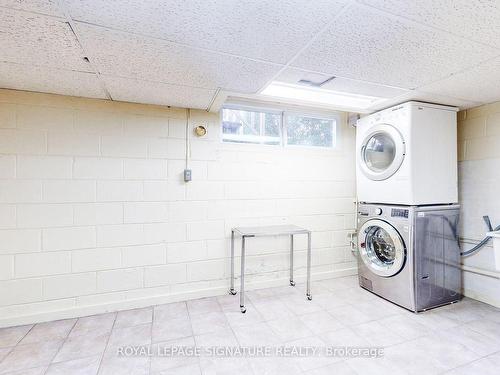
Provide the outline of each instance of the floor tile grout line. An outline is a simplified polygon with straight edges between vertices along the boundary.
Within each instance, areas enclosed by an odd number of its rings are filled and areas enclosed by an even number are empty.
[[[13,347],[16,347],[21,344],[22,345],[21,343],[28,334],[33,330],[35,326],[39,324],[40,323],[34,323],[36,324],[32,324],[31,328],[25,333]]]
[[[309,314],[316,312],[324,312],[329,313],[320,305],[316,305],[319,307],[319,311],[314,311],[308,312],[301,314],[299,314],[288,308],[282,299],[288,298],[290,295],[293,296],[293,294],[285,295],[286,296],[279,295],[278,298],[279,301],[285,305],[282,307],[289,309],[292,315],[290,318],[295,320],[298,319],[299,321],[301,316]],[[326,344],[325,340],[320,337],[320,336],[309,329],[311,334],[304,337],[292,339],[290,340],[280,341],[281,345],[286,345],[288,342],[292,342],[298,340],[316,338],[325,344]],[[263,317],[262,323],[267,323],[271,321],[279,319],[280,318],[267,319]],[[298,367],[300,371],[305,374],[307,372],[301,369],[299,365]],[[328,315],[337,320],[337,319],[330,314]],[[275,300],[271,298],[270,297],[269,301]],[[267,301],[268,303],[267,298],[263,298]],[[346,325],[344,328],[348,328]],[[296,295],[301,295],[300,293]]]
[[[19,371],[23,371],[32,370],[40,368],[45,368],[43,372],[41,373],[42,375],[45,374],[48,369],[49,366],[50,368],[50,365],[44,365],[42,366],[38,366],[26,368],[18,370],[15,370],[14,373],[15,374],[19,373]],[[12,373],[13,372],[10,372],[6,373],[1,373],[7,375],[8,375]]]
[[[192,335],[188,337],[193,337],[194,346],[196,347],[196,341],[193,326],[191,318],[191,313],[190,313],[187,301],[184,301],[184,303],[186,307],[186,311],[187,313]],[[199,357],[197,359],[197,363],[200,368],[200,372],[202,370],[201,367],[201,361]],[[216,300],[217,304],[218,302],[215,297],[213,298]]]
[[[464,367],[476,362],[494,355],[500,354],[500,350],[486,355],[480,356],[477,358],[471,361],[465,363],[458,366],[456,366],[442,372],[442,374],[444,374],[459,368]],[[473,352],[476,354],[478,353]]]
[[[20,346],[29,345],[31,344],[28,344],[21,344],[22,340],[39,324],[42,324],[40,323],[35,323],[37,324],[32,324],[31,328],[29,329],[15,345],[11,347],[9,353],[0,361],[0,365],[5,360],[6,360],[8,356],[12,353],[14,349]],[[56,352],[49,363],[48,364],[42,374],[45,374],[48,369],[50,366],[53,360],[60,350],[66,339],[65,337],[62,341],[61,345]],[[36,366],[31,368],[23,369],[20,371],[24,370],[40,367],[42,366]],[[76,322],[76,319],[75,322],[72,327],[73,327]],[[72,330],[69,330],[68,332],[68,333]],[[36,344],[37,343],[32,343],[32,344]],[[45,364],[44,366],[41,367],[45,367]]]
[[[152,307],[151,305],[152,313],[151,321],[150,340],[150,344],[149,346],[151,351],[152,351],[153,343],[153,334],[155,319],[155,307],[159,305],[153,305]],[[148,374],[151,374],[152,360],[151,356],[149,359],[149,364],[148,368],[149,368]]]
[[[472,363],[476,362],[489,357],[500,354],[500,350],[497,351],[489,354],[487,354],[474,360],[463,364],[459,366],[454,367],[446,371],[451,371],[471,364]]]
[[[326,365],[317,367],[315,367],[309,370],[303,371],[303,374],[307,374],[308,371],[312,370],[316,370],[325,369],[329,367],[330,366],[335,365],[341,363],[346,363],[347,365],[347,360],[343,359],[341,360],[336,362],[330,363]],[[359,373],[353,369],[353,371],[357,374]]]
[[[55,362],[51,362],[46,371],[53,365],[55,365],[67,363],[69,362],[82,360],[92,358],[97,357],[97,355],[89,355],[82,357],[73,359],[69,359],[64,361]]]
[[[230,329],[239,347],[241,347],[242,346],[240,341],[237,336],[236,333],[233,328],[234,328],[233,325],[230,324],[229,320],[228,320],[222,305],[216,297],[215,299],[216,301],[219,306],[225,317],[228,322],[229,329]],[[256,375],[253,369],[251,365],[249,365],[249,369],[252,374]],[[229,293],[228,293],[224,295],[226,295],[235,296],[233,297],[237,298],[236,295],[233,295]],[[253,307],[253,304],[250,299],[250,303],[252,304]],[[240,313],[241,315],[241,311],[237,311]],[[245,357],[245,361],[247,362],[247,360]],[[257,313],[259,312],[257,311],[256,311]]]
[[[464,322],[462,322],[461,325],[479,335],[487,339],[491,339],[492,338],[488,336],[481,332],[467,326],[465,326],[469,323],[480,320],[481,319],[475,319],[470,321]]]
[[[96,375],[101,371],[101,369],[104,357],[109,344],[110,339],[114,329],[118,314],[116,311],[114,314],[114,318],[110,333],[109,332],[108,338],[107,338],[105,347],[100,357],[99,365],[97,370]]]
[[[485,355],[479,357],[474,360],[468,362],[461,365],[457,366],[445,371],[451,371],[471,364],[478,361],[500,353],[500,351],[498,351],[493,353]]]
[[[384,345],[384,349],[395,347],[404,344],[406,344],[420,340],[426,337],[430,337],[431,334],[435,333],[435,331],[433,331],[428,334],[426,334],[406,340],[402,342],[397,343],[385,346]],[[466,363],[459,366],[456,366],[441,372],[438,374],[443,374],[453,370],[454,369],[458,368],[479,360],[483,358],[487,357],[496,353],[500,353],[500,351],[493,353],[483,356],[481,356],[472,361],[470,361]],[[471,351],[475,354],[479,355],[472,350],[466,346],[462,344],[462,345],[470,351]]]
[[[1,349],[9,349],[8,351],[5,355],[0,361],[0,366],[2,363],[8,356],[16,346],[12,346],[10,347],[6,347]]]
[[[80,318],[76,319],[75,319],[71,327],[71,329],[69,329],[67,334],[62,342],[60,346],[52,358],[47,367],[44,371],[43,374],[46,374],[48,370],[53,363],[54,360],[57,356],[68,339],[69,335],[75,326],[79,319]]]

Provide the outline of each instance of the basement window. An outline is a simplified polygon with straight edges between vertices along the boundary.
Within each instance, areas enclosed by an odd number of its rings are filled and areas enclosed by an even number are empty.
[[[280,112],[262,111],[241,109],[225,108],[222,111],[222,138],[224,142],[246,143],[276,145],[281,145],[281,134],[282,116]]]
[[[262,109],[230,105],[222,108],[222,142],[274,145],[311,147],[318,148],[334,148],[336,144],[337,120],[339,116],[304,113],[294,111]]]
[[[325,118],[313,116],[297,114],[289,114],[285,113],[284,120],[285,118],[286,140],[286,145],[295,146],[305,146],[331,148],[335,147],[336,124],[336,120],[332,118]]]

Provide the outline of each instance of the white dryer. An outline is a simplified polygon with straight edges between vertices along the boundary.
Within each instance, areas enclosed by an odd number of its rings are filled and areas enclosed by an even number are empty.
[[[412,101],[395,106],[362,118],[358,120],[356,134],[357,195],[360,202],[399,204],[404,205],[422,205],[458,202],[457,183],[457,125],[456,116],[457,108]]]

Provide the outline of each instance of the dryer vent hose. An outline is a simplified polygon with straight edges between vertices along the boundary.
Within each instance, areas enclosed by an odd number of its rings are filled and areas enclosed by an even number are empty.
[[[475,246],[467,251],[461,252],[461,256],[466,257],[472,255],[482,248],[490,240],[491,236],[487,236]],[[496,231],[500,230],[500,225],[493,229],[490,221],[489,216],[483,216],[483,220],[484,220],[489,231]]]

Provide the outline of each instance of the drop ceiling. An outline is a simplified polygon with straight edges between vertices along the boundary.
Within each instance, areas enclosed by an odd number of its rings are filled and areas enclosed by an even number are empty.
[[[454,105],[465,108],[500,100],[500,2],[479,0],[317,0],[313,1],[293,0],[182,0],[0,0],[0,87],[87,97],[214,110],[224,96],[256,97],[272,80],[295,84],[302,79],[321,82],[335,76],[323,88],[343,92],[381,98],[365,111],[372,111],[411,99]]]

